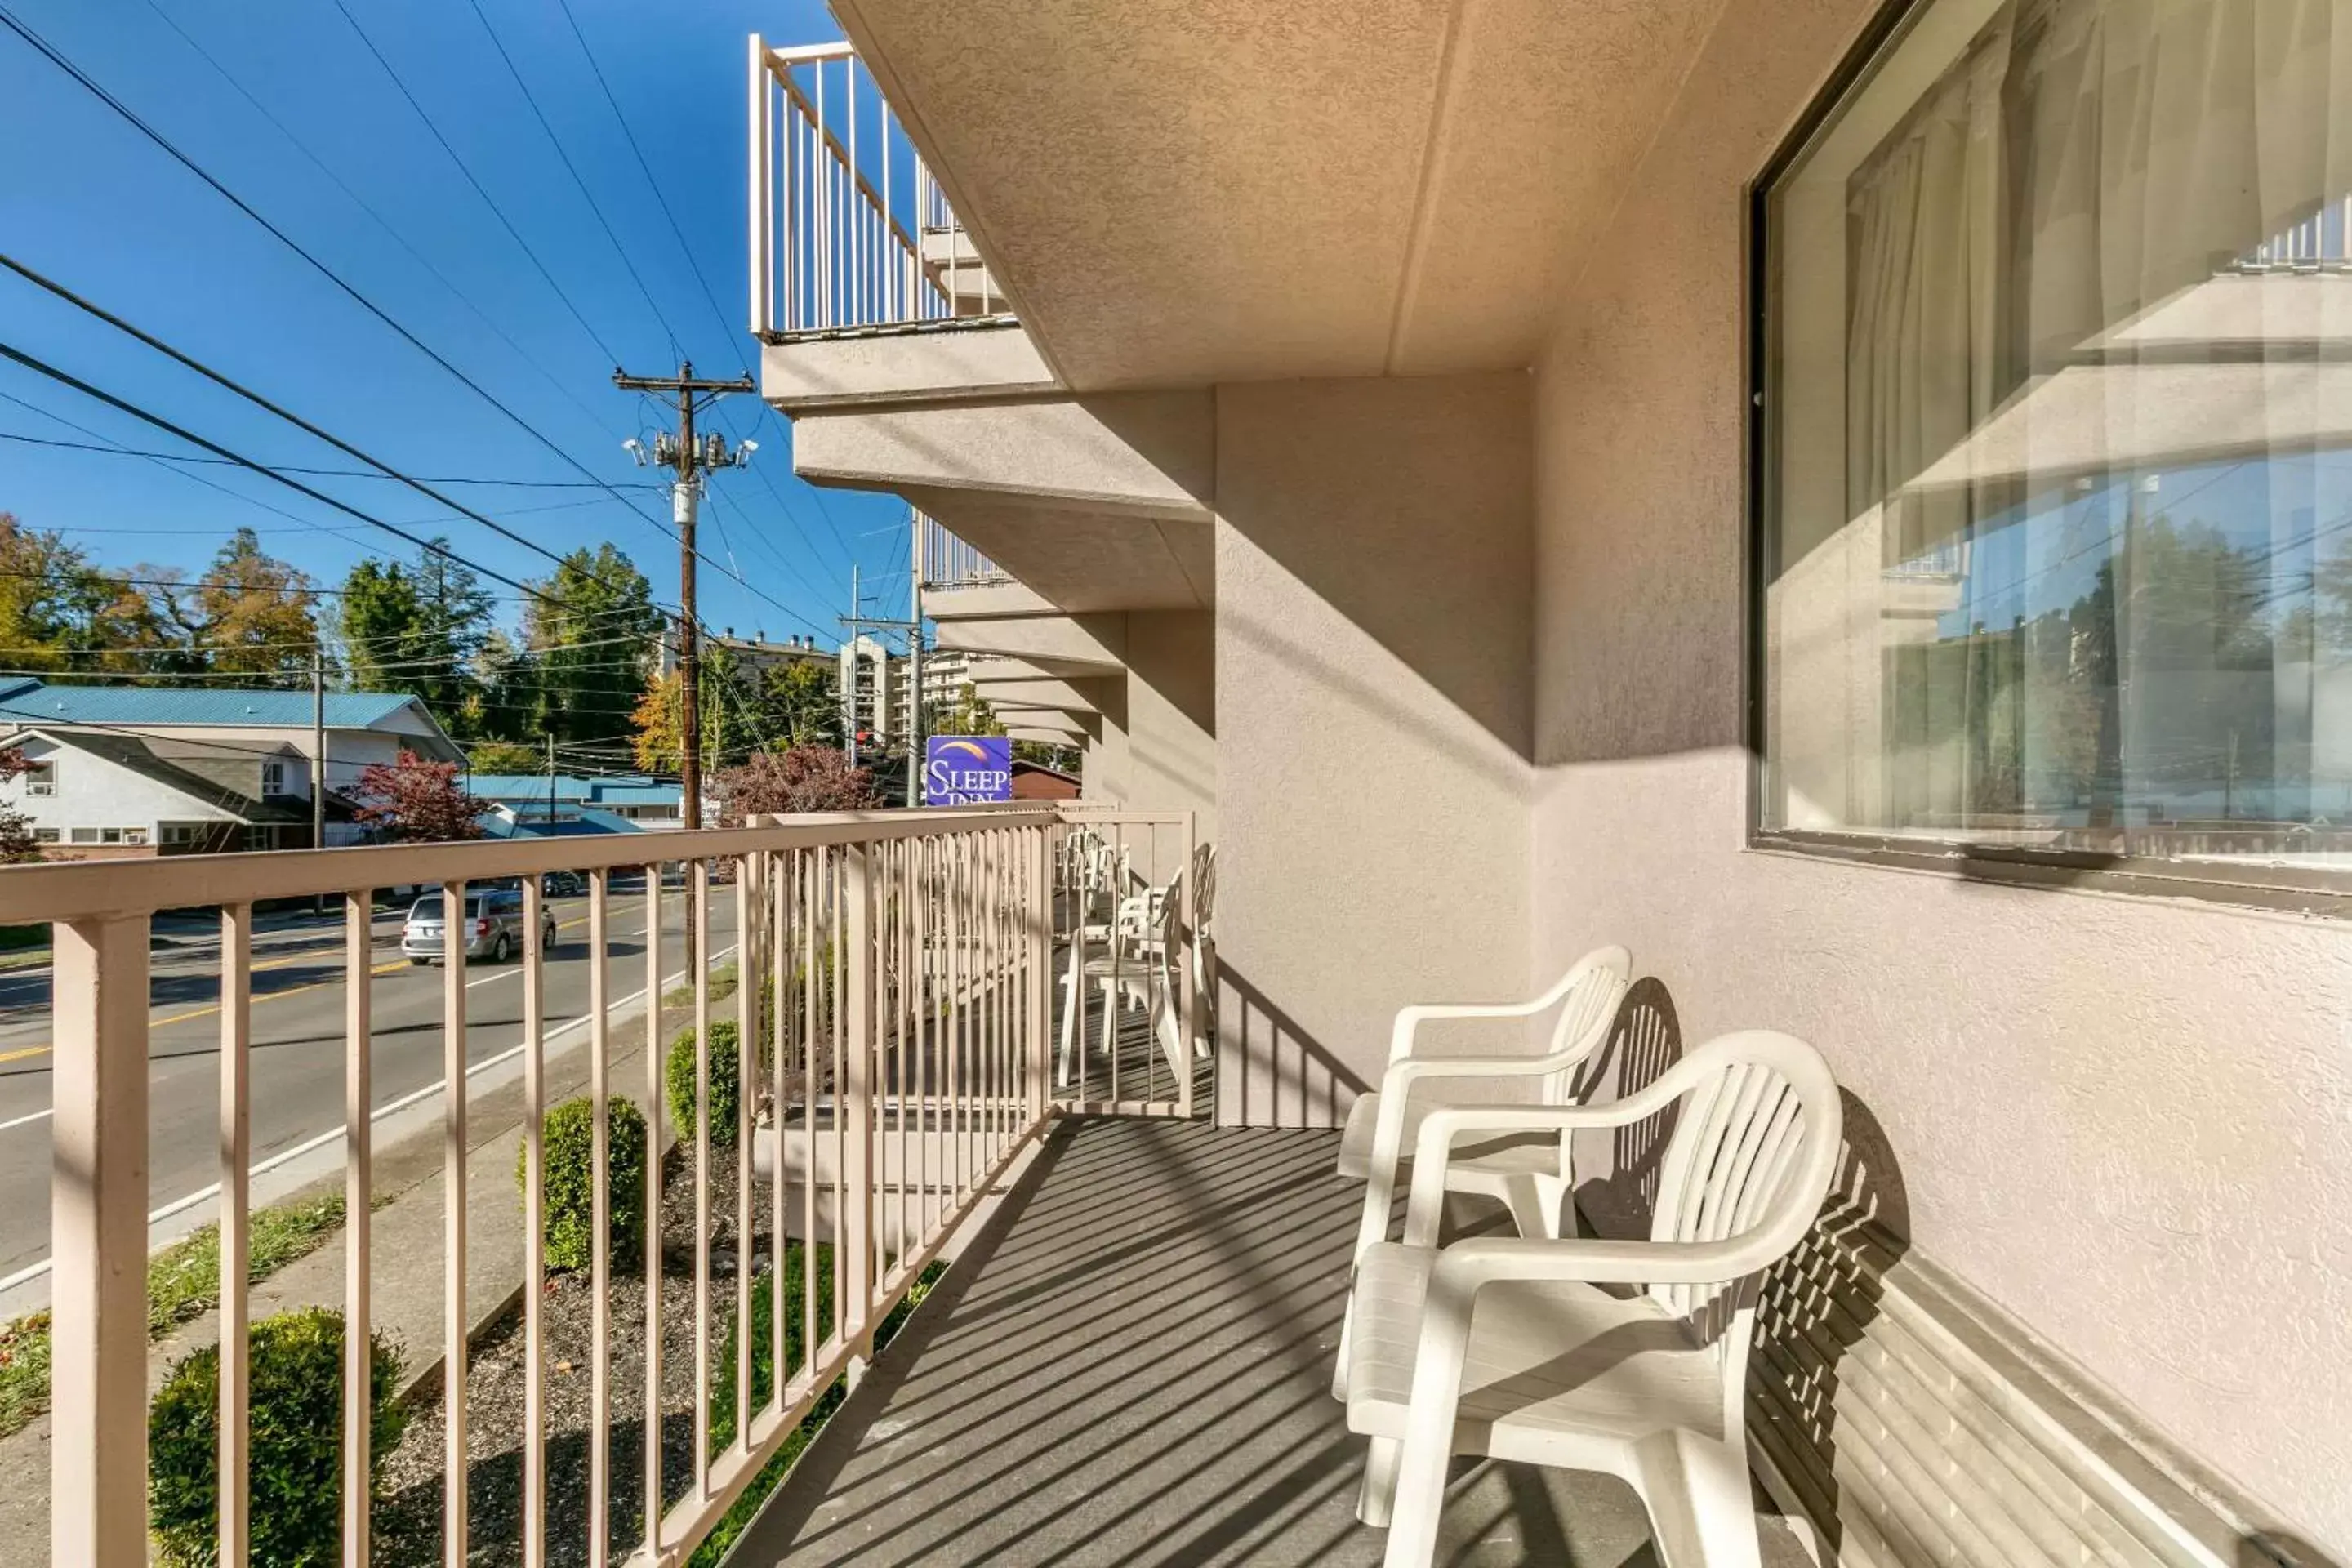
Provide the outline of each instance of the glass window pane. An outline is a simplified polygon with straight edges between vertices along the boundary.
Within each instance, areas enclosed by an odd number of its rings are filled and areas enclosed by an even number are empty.
[[[1927,0],[1767,193],[1763,826],[2148,856],[2352,867],[2352,0],[2183,5],[2175,0]]]

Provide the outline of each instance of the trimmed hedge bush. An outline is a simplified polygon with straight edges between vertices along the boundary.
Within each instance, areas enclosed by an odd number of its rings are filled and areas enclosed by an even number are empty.
[[[249,1325],[251,1562],[275,1568],[322,1568],[340,1560],[342,1317],[331,1309],[308,1309],[266,1319]],[[172,1568],[210,1568],[217,1562],[217,1436],[219,1349],[206,1345],[174,1365],[150,1408],[150,1521],[162,1561]],[[395,1399],[404,1364],[399,1352],[379,1333],[372,1346],[371,1461],[376,1479],[405,1428],[406,1414]]]
[[[733,1149],[737,1140],[741,1077],[738,1025],[732,1019],[714,1019],[710,1026],[709,1058],[710,1139],[713,1149]],[[675,1037],[665,1062],[665,1096],[671,1124],[681,1143],[690,1146],[696,1135],[696,1042],[691,1026]]]
[[[560,1104],[547,1113],[543,1136],[545,1165],[543,1242],[546,1265],[553,1269],[585,1270],[593,1264],[594,1175],[593,1158],[593,1100],[581,1095]],[[647,1196],[644,1116],[631,1100],[614,1096],[607,1100],[610,1261],[617,1268],[629,1268],[641,1258]],[[518,1185],[527,1183],[527,1150],[518,1150]]]

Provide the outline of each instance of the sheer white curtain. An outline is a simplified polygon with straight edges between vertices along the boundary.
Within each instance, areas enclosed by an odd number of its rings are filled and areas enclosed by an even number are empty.
[[[2352,0],[2011,0],[1847,181],[1846,515],[1882,509],[1889,567],[1975,544],[1928,631],[1914,618],[1885,635],[1885,826],[1929,826],[2045,816],[2103,827],[2165,816],[2305,817],[2322,808],[2334,768],[2352,801],[2352,675],[2330,673],[2326,610],[2312,595],[2352,542],[2352,384],[2326,352],[2352,344],[2352,276],[2251,276],[2237,264],[2298,223],[2332,256],[2352,254],[2344,203],[2352,188]]]

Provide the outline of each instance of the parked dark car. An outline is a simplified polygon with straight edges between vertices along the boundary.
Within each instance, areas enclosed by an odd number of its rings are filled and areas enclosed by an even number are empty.
[[[541,884],[542,895],[549,897],[570,897],[584,895],[587,890],[586,879],[578,872],[570,870],[555,870],[542,874]]]

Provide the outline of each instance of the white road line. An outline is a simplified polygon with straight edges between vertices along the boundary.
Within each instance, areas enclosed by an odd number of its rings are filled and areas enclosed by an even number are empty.
[[[250,1166],[249,1175],[260,1175],[345,1137],[346,1123],[336,1127]],[[150,1212],[150,1226],[221,1194],[216,1182]],[[380,1121],[442,1091],[447,1084],[446,1077],[374,1110],[370,1121]],[[52,1260],[45,1258],[0,1280],[0,1296],[50,1271]],[[520,1043],[466,1068],[468,1079],[520,1055],[526,1047]],[[555,1038],[591,1021],[586,1014],[547,1027],[541,1045],[551,1045]],[[646,989],[642,988],[608,1005],[608,1014],[623,1010],[645,998]],[[664,991],[688,978],[690,972],[683,970],[663,981]],[[731,946],[710,952],[713,963],[737,951]],[[506,973],[520,973],[519,968],[467,983],[468,988]],[[5,1124],[14,1126],[51,1113],[43,1112]]]
[[[0,1123],[0,1131],[4,1131],[49,1117],[54,1114],[53,1109],[46,1109]]]

